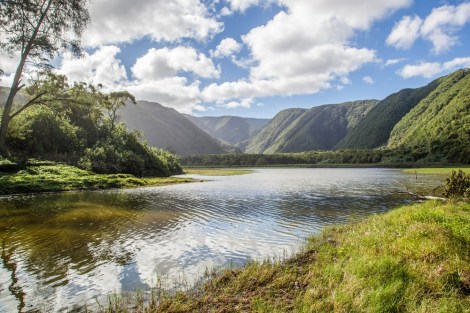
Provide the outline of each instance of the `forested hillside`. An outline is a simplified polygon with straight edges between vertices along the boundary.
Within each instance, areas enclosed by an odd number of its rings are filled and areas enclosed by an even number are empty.
[[[247,152],[254,153],[268,153],[291,152],[297,152],[313,150],[330,150],[347,134],[349,130],[355,127],[373,107],[377,104],[378,100],[363,100],[338,104],[318,106],[305,111],[295,111],[299,115],[289,114],[283,114],[281,117],[287,116],[291,118],[288,123],[274,123],[270,126],[280,125],[278,129],[274,128],[265,128],[249,143]],[[284,119],[281,121],[286,121],[289,119]]]
[[[256,135],[270,120],[268,119],[248,118],[233,116],[209,117],[197,117],[189,115],[184,115],[197,126],[213,137],[229,145],[236,145]]]
[[[294,108],[292,109],[287,109],[280,112],[255,136],[246,143],[245,150],[246,153],[262,153],[272,145],[281,135],[284,131],[288,127],[297,120],[297,118],[307,111],[307,109],[300,109]]]
[[[438,87],[415,107],[393,128],[388,145],[392,148],[405,147],[416,151],[437,160],[444,159],[450,162],[470,163],[470,69],[464,69],[442,78]]]
[[[387,97],[381,101],[359,122],[357,126],[342,139],[334,148],[341,149],[352,148],[350,149],[365,148],[371,149],[381,146],[386,145],[393,127],[412,109],[423,99],[433,91],[439,84],[440,80],[438,79],[423,87],[414,89],[403,89]]]
[[[144,101],[138,101],[137,104],[129,104],[122,108],[118,112],[120,118],[129,128],[143,132],[145,138],[146,138],[149,145],[170,150],[180,155],[207,154],[212,153],[214,154],[232,152],[215,139],[210,136],[195,125],[182,114],[171,108],[168,108],[156,103]]]

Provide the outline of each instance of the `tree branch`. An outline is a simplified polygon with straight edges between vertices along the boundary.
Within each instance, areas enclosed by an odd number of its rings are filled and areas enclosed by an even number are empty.
[[[46,91],[43,91],[30,100],[24,105],[10,116],[10,121],[23,111],[29,107],[35,104],[40,103],[39,99],[47,93]]]

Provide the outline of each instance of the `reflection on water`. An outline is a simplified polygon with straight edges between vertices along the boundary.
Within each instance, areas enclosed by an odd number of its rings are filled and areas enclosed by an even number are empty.
[[[15,312],[35,309],[57,311],[77,305],[95,306],[97,299],[102,303],[109,293],[136,289],[148,289],[156,280],[158,275],[183,276],[191,280],[209,268],[232,264],[239,265],[250,259],[257,259],[289,252],[296,248],[307,235],[318,231],[327,225],[360,218],[372,213],[383,212],[398,204],[410,201],[405,195],[395,193],[404,189],[429,190],[443,183],[441,176],[428,176],[416,180],[414,175],[404,174],[397,170],[371,169],[261,169],[250,175],[210,178],[210,182],[139,189],[18,196],[0,198],[0,229],[1,251],[0,278],[0,311]]]

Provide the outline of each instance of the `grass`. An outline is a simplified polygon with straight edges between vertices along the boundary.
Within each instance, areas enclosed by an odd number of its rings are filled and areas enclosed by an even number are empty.
[[[466,166],[461,166],[463,167],[448,167],[428,168],[413,168],[405,169],[402,171],[408,173],[427,174],[443,174],[448,175],[453,171],[463,170],[466,174],[470,174],[470,167]]]
[[[27,193],[52,192],[78,190],[90,190],[120,188],[127,188],[145,186],[155,186],[191,182],[193,179],[170,177],[166,177],[138,178],[132,175],[126,174],[97,174],[71,166],[62,164],[45,163],[28,166],[21,170],[13,173],[0,173],[0,195]]]
[[[426,202],[399,208],[382,215],[374,215],[360,222],[327,228],[318,235],[309,238],[303,250],[293,257],[274,261],[250,262],[243,268],[223,270],[191,289],[171,293],[157,288],[150,297],[151,301],[144,301],[141,294],[125,301],[120,297],[110,298],[109,308],[101,310],[111,312],[470,312],[470,203],[458,203]]]
[[[221,168],[187,168],[183,170],[187,174],[194,174],[206,176],[230,176],[248,174],[254,172],[251,170],[240,169],[236,169],[230,168],[231,169]]]

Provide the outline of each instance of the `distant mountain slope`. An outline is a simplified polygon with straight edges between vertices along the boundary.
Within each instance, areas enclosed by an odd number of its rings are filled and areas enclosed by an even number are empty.
[[[414,89],[404,89],[392,94],[381,101],[366,115],[363,120],[337,144],[335,148],[343,149],[346,148],[375,148],[387,144],[391,132],[396,123],[400,120],[423,99],[431,93],[439,84],[439,80],[435,80],[426,86]]]
[[[291,124],[264,153],[290,152],[299,152],[313,150],[330,150],[346,135],[348,131],[358,124],[358,123],[378,101],[376,100],[364,100],[331,105],[325,105],[312,108],[299,117],[295,122]]]
[[[246,143],[245,152],[248,153],[262,153],[272,145],[272,143],[276,141],[284,130],[288,127],[303,114],[308,110],[306,109],[294,108],[292,109],[287,109],[280,112],[263,128],[260,131],[257,135],[252,138]]]
[[[312,150],[327,150],[331,149],[347,134],[349,130],[355,127],[364,117],[378,102],[378,100],[362,100],[339,104],[325,105],[314,107],[310,109],[290,109],[282,111],[267,125],[261,130],[259,134],[251,139],[247,145],[246,150],[247,153],[267,153],[290,152],[298,152]]]
[[[197,126],[213,137],[227,144],[234,145],[248,139],[258,133],[260,129],[266,125],[271,120],[267,119],[246,118],[234,116],[208,117],[196,117],[189,115],[184,115]]]
[[[138,101],[137,105],[129,104],[119,110],[120,119],[131,129],[142,131],[149,144],[149,145],[163,148],[171,150],[180,155],[209,154],[214,154],[227,153],[228,151],[223,145],[200,129],[184,116],[173,109],[165,107],[159,104],[145,101]]]
[[[418,152],[429,153],[433,155],[439,155],[447,158],[449,162],[455,162],[470,163],[470,69],[462,69],[439,79],[440,85],[416,106],[402,119],[396,124],[391,133],[388,145],[392,148],[403,147],[410,148]]]

